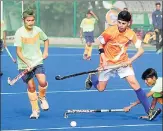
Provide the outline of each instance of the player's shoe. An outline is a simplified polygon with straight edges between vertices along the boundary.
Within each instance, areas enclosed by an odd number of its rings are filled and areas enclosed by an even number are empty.
[[[31,116],[30,114],[30,119],[38,119],[40,115],[40,111],[36,110],[33,110]]]
[[[152,109],[150,109],[148,115],[150,121],[151,119],[151,121],[155,119],[161,112],[161,109],[156,109],[158,110]]]
[[[42,109],[42,110],[47,111],[49,109],[49,105],[45,97],[41,97],[43,98],[39,97],[40,105]]]
[[[90,59],[91,61],[91,57],[89,56],[85,59],[89,61]]]
[[[83,59],[86,60],[87,60],[87,54],[83,54]]]
[[[159,48],[156,52],[156,54],[160,54],[162,51],[162,47],[160,50]]]
[[[91,77],[92,73],[91,73],[89,74],[88,75],[88,76],[86,80],[85,81],[85,86],[87,90],[91,89],[92,85]]]

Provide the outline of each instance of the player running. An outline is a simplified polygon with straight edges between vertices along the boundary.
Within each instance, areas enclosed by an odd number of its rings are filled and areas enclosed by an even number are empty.
[[[152,95],[153,99],[151,105],[151,110],[154,110],[157,103],[163,104],[163,90],[162,81],[162,77],[158,77],[157,74],[157,72],[152,68],[148,68],[148,69],[144,71],[142,75],[142,79],[144,80],[147,85],[147,86],[152,87],[150,91],[146,94],[147,97],[151,97]],[[124,108],[124,109],[127,113],[129,111],[134,107],[139,104],[140,104],[140,101],[139,100],[133,103],[129,106]],[[148,118],[148,116],[142,116],[142,118]]]
[[[100,67],[105,68],[107,68],[107,65],[120,64],[124,66],[119,68],[110,70],[110,69],[105,71],[99,72],[98,78],[96,74],[89,74],[87,80],[86,78],[85,86],[86,84],[86,89],[90,89],[93,85],[99,92],[104,91],[108,82],[109,78],[117,73],[120,77],[121,78],[123,78],[128,82],[135,92],[139,100],[142,104],[145,110],[145,111],[149,116],[150,120],[153,120],[160,112],[160,110],[151,110],[150,107],[148,100],[144,91],[141,89],[139,84],[134,74],[134,71],[131,65],[132,63],[142,55],[144,51],[141,45],[141,41],[137,39],[135,32],[131,30],[128,26],[131,19],[131,14],[127,11],[121,11],[118,15],[118,20],[117,25],[107,28],[97,39],[98,44],[99,42],[100,65]],[[130,42],[132,42],[135,46],[137,50],[137,52],[133,57],[129,58],[128,59],[127,50]]]
[[[4,27],[6,27],[4,22],[5,21],[1,20],[1,33],[0,46],[0,53],[1,55],[3,51],[3,47],[6,47],[6,30],[5,32],[6,28]],[[3,74],[0,70],[0,76],[4,75]]]
[[[83,56],[83,59],[88,60],[92,59],[91,58],[92,50],[92,45],[94,42],[94,26],[96,22],[98,19],[94,12],[92,11],[88,11],[86,15],[86,18],[83,19],[80,25],[81,30],[80,31],[80,37],[82,40],[83,34],[84,32],[84,37],[86,42],[85,49]]]
[[[39,27],[35,26],[34,27],[35,19],[35,15],[33,10],[27,10],[23,12],[23,16],[24,26],[23,26],[16,31],[15,37],[15,41],[14,45],[16,46],[18,68],[21,73],[24,69],[31,68],[31,64],[41,59],[46,59],[48,56],[48,49],[49,43],[48,39],[46,35]],[[31,119],[38,119],[39,117],[40,110],[38,104],[38,100],[39,100],[41,104],[41,108],[44,110],[48,110],[49,106],[47,101],[45,97],[46,95],[46,90],[48,86],[48,84],[46,80],[45,71],[43,64],[43,60],[31,71],[24,76],[22,77],[23,81],[27,84],[27,91],[30,103],[31,103],[32,109],[32,113],[30,116]],[[37,79],[39,84],[38,88],[39,92],[37,96],[36,90],[36,86],[34,80],[34,75]],[[40,49],[40,40],[44,40],[44,48],[43,55]]]

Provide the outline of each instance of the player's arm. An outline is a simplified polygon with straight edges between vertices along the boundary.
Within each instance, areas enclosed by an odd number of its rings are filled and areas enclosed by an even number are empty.
[[[111,35],[109,29],[109,28],[101,34],[97,39],[97,41],[96,41],[99,46],[99,53],[102,60],[102,64],[103,68],[107,65],[107,59],[105,55],[104,48],[105,44],[107,44],[107,42],[111,39]]]
[[[141,56],[144,52],[144,50],[142,46],[141,45],[138,49],[137,47],[137,52],[134,56],[130,58],[131,62],[135,61],[135,60]]]
[[[43,55],[43,59],[46,59],[48,57],[48,53],[49,41],[47,38],[44,42],[44,48]]]
[[[43,55],[43,59],[46,59],[48,57],[48,53],[49,41],[47,35],[42,31],[43,30],[39,28],[40,32],[40,40],[44,41],[44,48]]]
[[[107,60],[104,52],[103,45],[103,43],[102,45],[98,39],[97,42],[99,45],[99,52],[100,56],[102,59],[103,63],[103,67],[105,67],[107,64]]]
[[[92,11],[90,11],[90,12],[97,21],[98,19],[98,18],[94,12]]]
[[[6,43],[6,31],[3,31],[3,46],[6,47],[7,46]]]
[[[132,43],[136,46],[135,47],[137,50],[136,54],[130,58],[130,62],[132,63],[133,62],[138,58],[144,53],[144,50],[142,46],[142,41],[138,39],[135,33],[134,34],[132,40],[131,39]]]
[[[83,32],[83,28],[80,28],[80,38],[82,38],[83,34],[82,36]]]
[[[82,38],[83,34],[82,36],[83,32],[83,28],[85,19],[84,18],[81,22],[80,27],[80,38]]]
[[[138,100],[134,102],[129,105],[130,106],[124,107],[125,112],[127,112],[131,110],[131,109],[141,103],[140,102],[139,100]],[[148,98],[152,96],[154,93],[155,92],[151,91],[146,94],[146,95]]]

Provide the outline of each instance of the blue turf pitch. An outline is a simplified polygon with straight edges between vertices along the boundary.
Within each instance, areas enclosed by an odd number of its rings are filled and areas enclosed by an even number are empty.
[[[4,52],[1,57],[2,65],[2,71],[4,74],[1,78],[1,129],[4,130],[26,131],[31,130],[39,131],[56,130],[92,131],[162,131],[162,113],[158,118],[153,121],[148,121],[137,119],[141,115],[145,115],[144,111],[142,106],[140,105],[134,108],[128,113],[99,113],[81,114],[69,115],[68,120],[63,117],[64,112],[68,109],[101,109],[122,108],[127,105],[136,100],[136,96],[135,94],[124,80],[122,80],[117,76],[109,81],[108,85],[105,92],[98,92],[93,89],[89,91],[85,90],[84,86],[84,82],[86,78],[86,75],[81,76],[60,81],[57,81],[54,79],[56,75],[66,75],[83,71],[86,71],[94,69],[98,66],[99,59],[97,50],[93,50],[93,55],[91,61],[86,61],[82,60],[83,49],[67,48],[49,48],[49,56],[47,60],[45,60],[45,65],[47,77],[49,84],[47,95],[47,97],[50,107],[49,111],[45,112],[41,111],[40,117],[38,120],[34,120],[28,119],[31,113],[31,109],[26,92],[26,86],[21,80],[17,82],[14,86],[9,86],[7,83],[7,78],[9,77],[14,78],[18,73],[17,66],[12,62],[10,58],[4,50]],[[162,74],[162,55],[156,55],[155,52],[146,51],[142,57],[133,63],[134,70],[137,78],[140,83],[142,88],[147,92],[149,89],[144,83],[141,79],[141,73],[147,68],[151,67],[156,69],[160,77]],[[77,122],[77,126],[73,128],[69,125],[72,120],[74,120]],[[15,58],[15,47],[9,47],[9,49]],[[136,52],[132,51],[129,51],[129,55],[131,56]],[[161,105],[157,105],[157,107],[161,107]]]

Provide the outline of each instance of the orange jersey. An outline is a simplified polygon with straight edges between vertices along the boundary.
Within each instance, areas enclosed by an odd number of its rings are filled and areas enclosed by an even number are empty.
[[[117,25],[110,27],[105,30],[98,38],[98,39],[101,43],[103,46],[104,51],[106,58],[108,62],[108,64],[118,64],[122,62],[124,62],[128,60],[128,56],[127,51],[129,43],[132,42],[134,45],[135,43],[136,48],[139,48],[141,44],[141,41],[137,39],[137,37],[134,31],[133,31],[129,28],[127,28],[125,32],[121,33],[119,32],[118,27]],[[101,64],[102,60],[100,57],[100,62]]]

